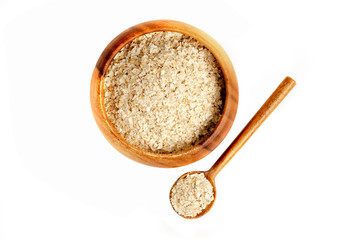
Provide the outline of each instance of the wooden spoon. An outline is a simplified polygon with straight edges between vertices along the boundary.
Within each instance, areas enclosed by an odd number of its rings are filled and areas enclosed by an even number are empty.
[[[201,217],[211,209],[215,200],[216,196],[215,177],[225,166],[234,156],[253,134],[280,103],[282,101],[295,85],[296,83],[292,78],[286,77],[267,100],[231,144],[215,163],[208,171],[194,171],[186,173],[179,177],[172,187],[170,193],[170,201],[171,203],[173,189],[180,179],[182,179],[192,174],[199,173],[204,173],[206,179],[210,182],[213,187],[213,199],[201,212],[194,216],[184,216],[177,212],[172,204],[173,209],[181,216],[188,219]]]

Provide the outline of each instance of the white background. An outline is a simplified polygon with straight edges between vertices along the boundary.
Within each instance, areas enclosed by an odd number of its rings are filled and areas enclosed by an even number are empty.
[[[32,1],[0,0],[0,150],[0,240],[22,239],[202,239],[360,239],[360,174],[359,134],[360,72],[360,8],[355,1],[278,1],[229,1],[162,0],[136,1]],[[89,85],[94,66],[103,49],[115,36],[132,25],[152,19],[174,19],[189,23],[207,32],[223,46],[233,62],[237,73],[240,93],[238,113],[234,124],[225,141],[209,156],[189,166],[173,169],[152,168],[127,159],[110,146],[99,131],[92,116],[89,99]],[[207,170],[216,160],[287,74],[297,81],[297,86],[217,177],[218,198],[211,212],[198,220],[185,220],[176,215],[169,204],[168,195],[171,185],[182,173],[192,170]]]

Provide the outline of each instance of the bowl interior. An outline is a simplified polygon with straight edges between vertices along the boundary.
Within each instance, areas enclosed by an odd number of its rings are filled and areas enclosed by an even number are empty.
[[[94,117],[101,131],[107,140],[121,153],[135,161],[152,166],[161,167],[178,167],[192,163],[204,157],[217,147],[224,138],[230,129],[234,120],[236,114],[238,102],[238,87],[235,72],[230,60],[223,49],[217,42],[204,32],[190,25],[181,22],[169,20],[157,20],[139,24],[132,27],[119,34],[115,39],[110,42],[101,55],[94,70],[91,83],[91,104]],[[105,110],[103,101],[104,97],[103,81],[107,70],[114,56],[128,43],[136,38],[148,33],[159,31],[167,31],[178,32],[191,37],[197,40],[210,50],[216,59],[222,70],[225,83],[225,102],[221,118],[212,133],[199,144],[180,152],[159,154],[142,150],[130,144],[124,139],[120,135],[108,118]]]

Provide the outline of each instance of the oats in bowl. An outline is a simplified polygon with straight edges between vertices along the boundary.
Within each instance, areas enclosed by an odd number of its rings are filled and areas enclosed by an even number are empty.
[[[104,82],[104,105],[107,116],[118,132],[127,142],[145,151],[157,153],[173,153],[188,149],[200,143],[212,133],[221,116],[224,107],[225,87],[223,74],[213,54],[203,45],[195,39],[181,33],[166,31],[159,31],[146,34],[134,39],[119,51],[112,60],[106,72]]]

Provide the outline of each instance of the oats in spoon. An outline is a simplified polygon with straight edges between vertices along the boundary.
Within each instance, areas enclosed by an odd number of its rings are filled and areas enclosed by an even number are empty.
[[[201,213],[214,199],[214,193],[213,186],[205,176],[204,173],[192,173],[183,178],[179,179],[173,187],[171,191],[171,196],[170,200],[171,204],[176,212],[180,215],[186,217],[194,217]]]

